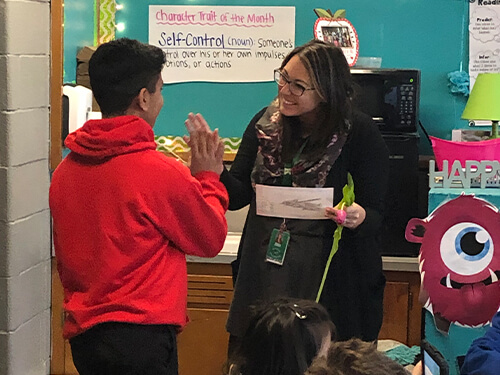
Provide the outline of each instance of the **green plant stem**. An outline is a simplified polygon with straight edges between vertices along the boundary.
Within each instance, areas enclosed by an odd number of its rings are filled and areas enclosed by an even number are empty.
[[[327,261],[324,271],[321,283],[317,294],[316,301],[317,302],[319,302],[324,286],[330,265],[331,261],[332,261],[333,257],[338,250],[338,244],[343,230],[343,226],[339,225],[338,224],[334,234],[334,238],[331,252]]]
[[[342,233],[344,226],[337,224],[337,227],[334,233],[333,238],[333,242],[329,257],[325,266],[321,283],[316,298],[316,302],[319,302],[324,286],[331,262],[339,247],[339,242],[341,238]],[[340,209],[344,209],[345,206],[349,206],[353,204],[355,200],[354,185],[352,176],[349,172],[347,178],[348,182],[342,189],[343,193],[343,197],[339,205]]]

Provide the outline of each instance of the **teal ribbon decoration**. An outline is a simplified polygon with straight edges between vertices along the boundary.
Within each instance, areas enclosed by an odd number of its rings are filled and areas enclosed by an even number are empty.
[[[332,259],[338,250],[339,242],[341,238],[342,232],[344,227],[337,223],[337,227],[334,233],[333,238],[333,242],[332,246],[324,271],[321,283],[316,298],[316,302],[319,302],[324,286],[325,281],[329,270]],[[343,188],[343,197],[339,204],[340,208],[343,209],[343,207],[353,205],[355,198],[354,187],[354,183],[352,177],[349,172],[347,178],[347,184]]]

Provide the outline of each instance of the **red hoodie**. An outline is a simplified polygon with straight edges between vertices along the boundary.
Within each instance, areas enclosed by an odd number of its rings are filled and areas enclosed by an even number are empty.
[[[65,144],[72,151],[61,163],[53,174],[49,197],[53,223],[54,243],[59,273],[64,289],[64,307],[67,314],[63,333],[65,338],[70,338],[99,323],[113,321],[143,324],[173,324],[181,327],[186,324],[187,282],[185,254],[212,258],[222,249],[227,232],[227,224],[224,216],[228,203],[228,194],[215,172],[202,172],[192,177],[188,168],[156,151],[153,131],[145,121],[135,116],[123,116],[110,119],[92,120],[66,138]]]

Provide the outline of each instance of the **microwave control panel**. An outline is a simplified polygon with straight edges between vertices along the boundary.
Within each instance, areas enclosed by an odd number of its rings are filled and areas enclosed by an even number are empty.
[[[403,84],[399,86],[399,116],[400,114],[399,123],[399,127],[404,128],[416,128],[416,117],[417,111],[416,104],[417,102],[416,97],[417,91],[415,86],[411,84]]]

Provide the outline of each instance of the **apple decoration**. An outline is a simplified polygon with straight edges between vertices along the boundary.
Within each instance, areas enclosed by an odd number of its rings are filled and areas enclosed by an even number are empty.
[[[315,38],[332,44],[342,49],[348,63],[351,67],[355,65],[359,55],[359,41],[357,33],[354,27],[345,17],[346,13],[345,9],[340,9],[333,13],[329,10],[325,10],[320,8],[315,8],[314,11],[318,17],[314,26],[314,36]]]

